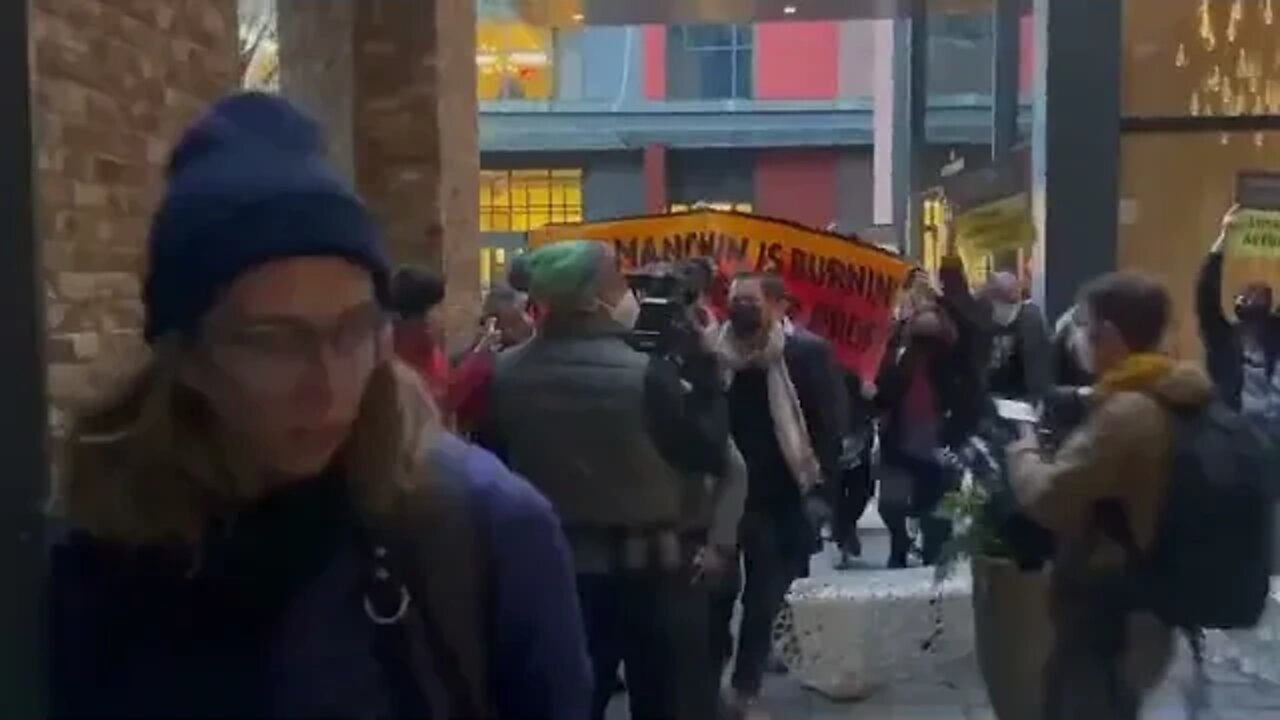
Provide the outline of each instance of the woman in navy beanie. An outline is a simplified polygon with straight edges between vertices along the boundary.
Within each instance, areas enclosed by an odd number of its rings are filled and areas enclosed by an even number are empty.
[[[50,583],[51,715],[56,718],[229,717],[355,717],[447,720],[585,717],[589,694],[588,665],[571,567],[557,519],[544,498],[489,455],[443,432],[420,384],[389,352],[389,271],[376,224],[367,209],[328,164],[317,125],[283,99],[246,93],[219,102],[190,128],[172,152],[164,199],[153,220],[144,298],[148,352],[144,361],[74,420],[53,503],[67,530],[52,550]]]

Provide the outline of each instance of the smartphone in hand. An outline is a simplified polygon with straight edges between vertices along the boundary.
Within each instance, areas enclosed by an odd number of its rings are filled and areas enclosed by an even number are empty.
[[[1039,409],[1027,402],[1002,398],[995,398],[994,401],[997,413],[1003,419],[1022,424],[1037,424],[1041,417]]]

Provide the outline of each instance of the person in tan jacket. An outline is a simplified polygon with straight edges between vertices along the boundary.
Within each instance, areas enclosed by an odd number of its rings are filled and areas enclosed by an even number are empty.
[[[1050,585],[1050,614],[1056,640],[1045,669],[1045,720],[1137,720],[1143,692],[1162,676],[1172,651],[1172,633],[1151,616],[1130,611],[1124,591],[1126,554],[1113,528],[1125,528],[1140,552],[1151,547],[1173,459],[1172,408],[1201,409],[1212,399],[1212,384],[1197,366],[1177,363],[1159,350],[1168,325],[1171,303],[1166,290],[1157,280],[1131,273],[1113,273],[1097,279],[1081,292],[1090,370],[1098,377],[1087,418],[1051,456],[1042,452],[1030,427],[1009,449],[1009,474],[1013,491],[1029,516],[1054,533],[1057,543]]]

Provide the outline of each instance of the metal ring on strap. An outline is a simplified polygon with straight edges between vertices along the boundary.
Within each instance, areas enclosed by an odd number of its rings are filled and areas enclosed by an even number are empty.
[[[383,626],[397,624],[403,619],[410,605],[411,597],[408,589],[401,585],[399,589],[399,605],[395,613],[390,616],[383,616],[378,613],[367,592],[364,596],[364,608],[367,615],[374,624]]]

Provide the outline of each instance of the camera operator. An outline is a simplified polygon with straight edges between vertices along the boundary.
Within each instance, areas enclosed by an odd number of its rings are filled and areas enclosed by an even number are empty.
[[[720,321],[714,308],[711,295],[716,279],[716,269],[712,259],[705,257],[696,257],[685,260],[678,264],[676,270],[693,295],[691,309],[693,321],[710,337],[719,329]]]
[[[569,240],[544,247],[528,256],[529,290],[544,314],[537,334],[526,343],[501,355],[496,364],[489,417],[493,430],[486,434],[495,451],[548,497],[560,514],[574,557],[595,679],[593,718],[602,718],[616,682],[619,663],[625,667],[632,717],[701,720],[715,713],[715,687],[710,681],[704,587],[692,581],[708,540],[701,533],[689,531],[689,503],[706,485],[706,476],[724,473],[727,450],[727,416],[714,356],[700,349],[699,338],[676,342],[677,356],[639,353],[629,342],[642,310],[608,244]]]

